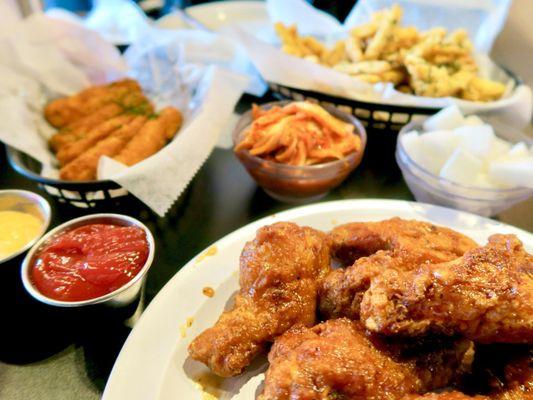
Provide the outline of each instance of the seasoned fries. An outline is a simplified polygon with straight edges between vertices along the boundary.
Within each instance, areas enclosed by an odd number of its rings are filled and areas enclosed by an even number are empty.
[[[504,93],[506,87],[502,83],[477,77],[478,69],[472,54],[473,47],[465,30],[458,30],[448,34],[444,28],[435,28],[425,32],[420,32],[414,27],[401,27],[402,10],[400,6],[395,5],[388,9],[381,10],[373,15],[370,22],[353,28],[346,39],[337,42],[333,47],[329,48],[312,37],[299,35],[295,26],[287,27],[279,22],[274,26],[282,42],[282,50],[286,53],[330,67],[369,83],[390,82],[401,92],[430,97],[443,97],[452,96],[473,101],[491,101],[499,99]]]

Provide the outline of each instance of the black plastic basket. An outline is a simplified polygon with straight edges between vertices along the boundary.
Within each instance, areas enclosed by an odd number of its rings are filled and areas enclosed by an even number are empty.
[[[413,121],[423,119],[439,111],[441,107],[420,107],[385,104],[366,102],[340,97],[330,95],[323,93],[294,88],[271,82],[268,82],[269,87],[276,97],[284,99],[290,99],[299,101],[306,100],[320,104],[334,106],[348,113],[352,114],[359,119],[366,128],[367,132],[393,134],[394,138],[402,127]],[[510,70],[504,66],[498,65],[514,82],[515,87],[522,83],[522,79]],[[372,133],[368,138],[372,142]]]
[[[38,183],[41,188],[52,197],[56,198],[59,202],[68,204],[74,207],[92,209],[103,208],[119,204],[121,201],[130,196],[127,190],[116,183],[108,180],[73,182],[47,178],[40,175],[41,165],[37,160],[9,146],[6,146],[7,157],[11,166],[19,173],[29,179]]]
[[[360,120],[368,131],[379,131],[393,133],[398,133],[401,128],[413,120],[422,119],[439,111],[439,108],[431,107],[416,107],[385,104],[364,102],[330,95],[318,92],[293,88],[269,82],[269,86],[272,91],[278,97],[301,101],[305,100],[317,103],[323,105],[334,106],[345,112],[353,115]]]

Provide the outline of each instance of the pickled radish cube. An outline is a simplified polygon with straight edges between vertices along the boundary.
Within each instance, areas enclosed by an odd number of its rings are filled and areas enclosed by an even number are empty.
[[[434,115],[429,118],[423,123],[423,127],[425,131],[442,130],[451,130],[459,127],[464,125],[464,118],[460,110],[456,105],[452,105],[443,109]]]
[[[401,136],[401,141],[402,145],[407,152],[409,152],[409,149],[411,145],[416,143],[418,141],[419,137],[419,132],[415,130],[407,132]]]
[[[489,168],[489,176],[491,180],[504,185],[510,185],[527,187],[533,189],[533,156],[529,156],[518,159],[509,159],[493,162]]]
[[[526,157],[532,155],[529,150],[527,146],[524,142],[519,142],[512,146],[512,147],[507,154],[508,158],[519,158]]]
[[[443,165],[453,152],[455,148],[459,145],[459,139],[452,131],[446,130],[440,130],[436,131],[432,131],[421,134],[419,140],[424,150],[436,158],[431,162],[436,172],[440,171]]]
[[[496,138],[493,128],[489,125],[486,124],[478,126],[463,126],[454,130],[455,135],[459,138],[459,142],[461,147],[476,156],[484,158],[490,156],[493,145]]]
[[[488,155],[487,161],[490,162],[508,154],[512,148],[511,143],[499,138],[495,137]]]
[[[483,120],[479,117],[475,115],[471,115],[464,118],[464,125],[474,126],[477,125],[484,125],[484,124]]]
[[[487,173],[482,172],[476,177],[475,186],[481,187],[484,188],[497,188],[497,185],[493,182],[490,179]]]
[[[438,158],[438,154],[435,154],[435,151],[429,150],[421,143],[420,136],[417,131],[411,131],[402,136],[402,144],[408,156],[419,166],[435,174],[439,173],[442,163]]]
[[[461,147],[458,147],[444,164],[440,172],[441,177],[457,183],[468,185],[475,185],[478,175],[484,172],[483,170],[484,164],[482,160]]]

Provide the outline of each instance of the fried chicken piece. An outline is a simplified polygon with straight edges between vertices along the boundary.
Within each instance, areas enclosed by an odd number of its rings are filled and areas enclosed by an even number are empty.
[[[474,386],[468,385],[467,389],[484,394],[491,398],[498,400],[510,400],[533,399],[533,348],[528,345],[504,344],[493,344],[489,345],[480,345],[476,346],[476,354],[472,370],[472,375],[469,377],[468,382],[476,382]]]
[[[421,263],[449,261],[461,256],[466,251],[475,247],[476,243],[469,238],[453,230],[421,221],[394,218],[377,222],[357,222],[339,226],[330,232],[333,256],[344,263],[353,265],[345,269],[336,269],[327,276],[319,290],[320,306],[321,314],[328,318],[343,316],[358,320],[361,298],[370,285],[371,279],[386,269],[393,268],[401,270],[408,270],[418,267]]]
[[[100,141],[93,147],[80,155],[60,170],[60,178],[64,180],[77,181],[84,181],[96,179],[97,168],[100,157],[105,155],[111,157],[117,154],[132,138],[142,127],[148,119],[144,116],[139,116],[134,118],[131,122],[121,127],[110,134],[107,138]]]
[[[45,107],[44,112],[45,117],[50,124],[57,128],[63,127],[79,119],[92,113],[106,105],[119,102],[126,96],[134,92],[141,93],[141,88],[135,80],[129,79],[124,79],[119,81],[104,85],[96,86],[92,86],[72,96],[55,100],[51,102]]]
[[[129,123],[135,116],[123,114],[105,121],[91,129],[84,137],[71,143],[66,144],[57,152],[56,156],[61,165],[65,165],[76,158],[102,140],[108,137],[114,131]]]
[[[419,393],[448,385],[467,368],[471,359],[472,343],[465,339],[445,341],[438,346],[434,345],[408,348],[406,352],[402,350],[406,343],[391,344],[378,338],[367,335],[359,323],[343,318],[324,322],[311,328],[299,326],[293,328],[277,339],[269,354],[270,366],[266,374],[264,390],[258,400],[316,400],[339,399],[361,400],[384,399],[391,400],[400,399],[408,393]]]
[[[469,395],[456,391],[438,393],[429,393],[422,396],[418,395],[408,395],[401,400],[533,400],[533,361],[531,349],[525,349],[520,346],[499,345],[501,346],[484,346],[476,348],[476,357],[473,368],[476,373],[468,379],[477,383],[488,381],[489,388],[479,388],[483,395]]]
[[[278,336],[296,324],[311,326],[316,322],[317,281],[323,277],[330,268],[329,247],[326,235],[309,227],[302,227],[286,221],[259,228],[255,239],[246,244],[240,258],[240,289],[232,309],[224,312],[214,326],[206,330],[193,340],[189,347],[189,354],[193,359],[203,362],[216,374],[224,377],[237,375]]]
[[[481,395],[477,395],[471,396],[458,391],[448,391],[450,392],[431,393],[427,393],[423,395],[415,394],[411,394],[406,396],[401,399],[403,400],[489,400],[489,398],[485,396]]]
[[[520,356],[516,357],[507,364],[504,369],[504,375],[503,379],[499,381],[499,386],[490,397],[499,400],[533,400],[533,359],[531,351],[527,351]]]
[[[421,335],[431,331],[446,334],[461,334],[475,341],[483,343],[533,343],[533,257],[525,251],[519,239],[513,235],[492,235],[487,245],[469,251],[462,257],[450,262],[429,265],[423,264],[414,270],[404,271],[390,269],[373,278],[370,288],[365,294],[361,306],[361,319],[371,331],[387,334],[401,334],[411,336]]]
[[[160,112],[158,117],[147,122],[143,128],[114,159],[128,166],[133,165],[149,157],[159,151],[176,133],[182,123],[182,116],[178,109],[171,107],[166,107]]]

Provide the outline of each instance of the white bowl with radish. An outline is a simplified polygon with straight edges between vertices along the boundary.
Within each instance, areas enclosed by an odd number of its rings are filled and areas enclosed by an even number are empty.
[[[406,182],[417,201],[441,205],[468,211],[485,216],[493,216],[533,195],[533,140],[524,133],[511,127],[494,122],[488,123],[476,115],[464,116],[456,106],[451,106],[424,120],[411,122],[399,132],[396,150],[396,159]]]

